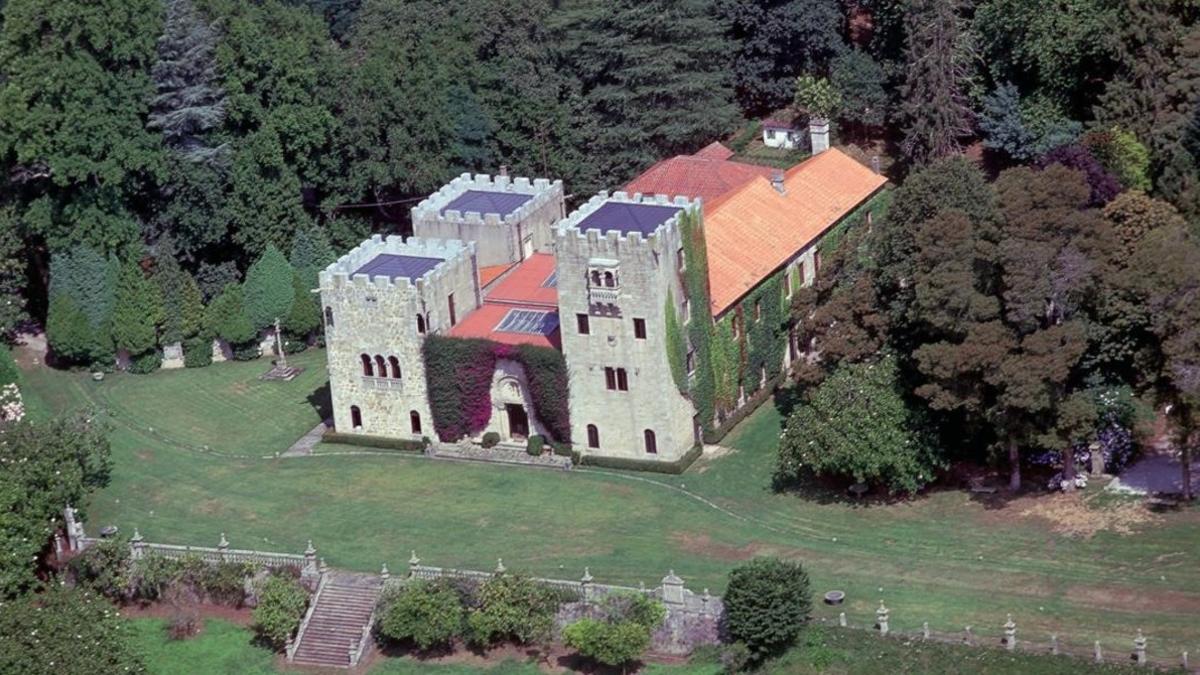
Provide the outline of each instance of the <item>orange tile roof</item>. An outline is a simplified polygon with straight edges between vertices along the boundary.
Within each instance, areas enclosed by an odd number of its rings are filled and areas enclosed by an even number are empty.
[[[727,160],[734,156],[735,152],[718,141],[714,141],[692,155],[695,157],[718,160]]]
[[[510,263],[501,265],[485,266],[479,268],[479,283],[481,288],[486,287],[502,275],[514,265]]]
[[[712,314],[718,316],[732,307],[741,298],[883,186],[887,180],[839,150],[831,148],[786,171],[782,195],[765,179],[759,178],[709,204],[704,211]]]
[[[485,303],[470,313],[449,330],[448,335],[463,338],[485,338],[499,343],[515,345],[526,344],[561,349],[561,328],[556,328],[548,335],[501,331],[495,330],[512,309],[527,309],[533,311],[546,311],[546,307]]]
[[[769,178],[776,171],[772,168],[714,158],[711,151],[701,156],[711,146],[693,156],[680,155],[660,161],[625,186],[625,191],[630,193],[657,194],[676,196],[698,197],[707,202],[742,186],[759,176]]]
[[[501,279],[487,291],[485,301],[491,303],[544,305],[553,308],[557,308],[557,284],[550,285],[546,283],[555,272],[556,268],[555,256],[547,253],[534,253]]]

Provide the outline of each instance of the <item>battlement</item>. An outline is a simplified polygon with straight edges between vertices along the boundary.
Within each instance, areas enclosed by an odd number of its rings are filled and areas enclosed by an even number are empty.
[[[597,253],[617,250],[619,245],[636,247],[645,246],[653,250],[660,250],[660,240],[675,234],[681,214],[687,211],[699,212],[701,200],[678,196],[630,194],[622,191],[611,193],[601,191],[558,223],[555,230],[556,250]]]
[[[381,291],[403,290],[414,287],[419,289],[448,274],[451,269],[469,261],[475,255],[475,246],[473,242],[415,237],[404,238],[394,235],[385,237],[376,234],[327,267],[319,276],[321,289],[333,289],[352,285],[362,288],[374,288]],[[358,273],[362,268],[377,260],[381,256],[397,256],[403,259],[397,261],[402,269],[399,274],[372,274]],[[423,264],[422,259],[432,261]],[[411,271],[411,275],[404,272]]]
[[[418,221],[494,225],[521,222],[551,201],[562,201],[564,192],[562,181],[542,178],[513,177],[497,175],[463,173],[445,185],[411,209],[414,224]],[[446,208],[470,192],[493,193],[499,196],[525,195],[530,198],[503,213],[484,211],[490,207],[474,205],[462,208]]]

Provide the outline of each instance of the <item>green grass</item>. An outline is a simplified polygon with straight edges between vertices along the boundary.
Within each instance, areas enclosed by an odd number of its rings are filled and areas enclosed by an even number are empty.
[[[781,414],[768,403],[724,440],[736,452],[715,460],[703,460],[681,477],[582,469],[571,472],[435,461],[398,453],[270,459],[318,422],[312,401],[321,399],[321,351],[300,356],[309,370],[293,383],[258,382],[266,361],[139,376],[114,374],[98,385],[84,375],[41,369],[27,372],[26,382],[51,409],[67,409],[96,399],[116,409],[113,483],[93,497],[87,513],[92,530],[111,522],[129,533],[136,525],[149,540],[212,546],[224,531],[233,546],[299,552],[310,537],[329,564],[361,570],[401,569],[414,548],[427,564],[490,569],[501,556],[510,569],[576,579],[587,565],[599,581],[653,585],[672,567],[695,589],[721,590],[729,568],[755,555],[781,555],[804,561],[818,593],[835,587],[849,593],[845,609],[853,625],[869,625],[880,598],[887,600],[895,629],[914,632],[927,620],[935,631],[957,632],[969,624],[982,639],[997,640],[1006,613],[1012,612],[1024,639],[1045,642],[1055,632],[1064,646],[1086,651],[1095,639],[1124,651],[1140,626],[1150,639],[1150,654],[1172,661],[1184,649],[1200,653],[1195,617],[1200,610],[1200,509],[1160,515],[1128,536],[1105,530],[1088,539],[1056,534],[1040,519],[1020,513],[1037,501],[985,504],[960,491],[941,491],[900,504],[855,504],[817,490],[779,494],[769,488]],[[204,445],[245,458],[232,458],[193,449]],[[819,605],[818,615],[831,620],[836,612]]]
[[[129,620],[133,627],[137,647],[143,655],[148,671],[154,675],[191,675],[198,672],[214,674],[245,675],[271,674],[277,672],[274,666],[274,653],[253,644],[253,635],[248,629],[220,619],[206,619],[201,634],[186,640],[170,640],[166,633],[167,623],[164,619],[139,618]]]

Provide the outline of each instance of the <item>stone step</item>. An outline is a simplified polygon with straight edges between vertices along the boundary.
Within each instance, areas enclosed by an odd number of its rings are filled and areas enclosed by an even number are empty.
[[[349,649],[360,644],[363,629],[369,620],[382,590],[382,584],[378,578],[348,578],[330,579],[322,589],[300,642],[297,647],[292,660],[297,664],[344,668],[349,665]]]

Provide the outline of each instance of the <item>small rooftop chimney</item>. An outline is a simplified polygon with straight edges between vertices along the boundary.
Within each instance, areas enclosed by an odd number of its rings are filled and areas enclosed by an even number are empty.
[[[508,174],[508,166],[506,165],[500,165],[498,175],[503,176],[507,176]]]
[[[817,117],[811,117],[809,125],[812,155],[816,155],[828,149],[829,147],[829,120]]]
[[[771,183],[775,190],[781,194],[786,194],[786,190],[784,180],[784,173],[781,171],[774,171],[771,176]]]

